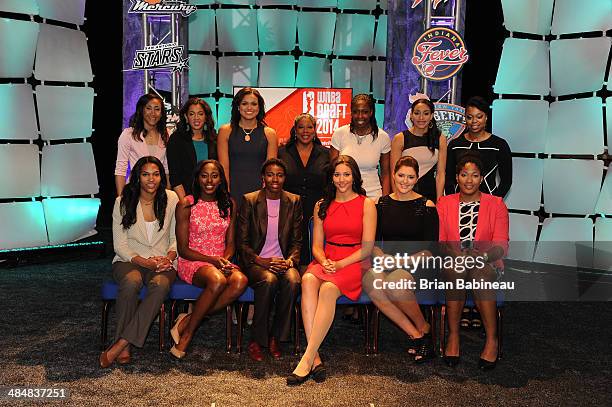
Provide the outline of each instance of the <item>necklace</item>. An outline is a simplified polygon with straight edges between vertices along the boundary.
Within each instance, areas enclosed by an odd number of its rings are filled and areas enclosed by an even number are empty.
[[[244,133],[244,139],[247,143],[248,142],[251,140],[251,136],[250,136],[257,127],[252,129],[251,130],[247,132],[244,128],[240,127]]]
[[[145,201],[141,199],[140,202],[143,205],[147,206],[151,205],[154,201],[154,200],[149,201]]]

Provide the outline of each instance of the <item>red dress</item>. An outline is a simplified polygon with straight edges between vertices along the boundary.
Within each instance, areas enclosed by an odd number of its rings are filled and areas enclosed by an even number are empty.
[[[332,201],[327,211],[327,215],[323,222],[323,226],[326,243],[324,249],[327,258],[336,261],[345,258],[361,248],[361,243],[363,228],[363,217],[365,196],[359,194],[357,197],[345,202]],[[343,294],[352,300],[357,300],[361,294],[362,286],[362,273],[370,267],[369,258],[342,268],[331,274],[325,273],[323,267],[314,259],[306,270],[320,279],[334,283]],[[344,244],[358,244],[354,246],[341,246],[333,245],[326,242]]]

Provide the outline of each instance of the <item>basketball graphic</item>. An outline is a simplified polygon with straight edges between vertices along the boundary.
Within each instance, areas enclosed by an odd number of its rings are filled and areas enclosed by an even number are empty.
[[[162,0],[143,0],[147,3],[151,5],[155,5],[161,3]]]

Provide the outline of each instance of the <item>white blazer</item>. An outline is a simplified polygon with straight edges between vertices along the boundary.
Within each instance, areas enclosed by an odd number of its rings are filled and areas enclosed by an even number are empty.
[[[151,242],[149,241],[141,205],[139,201],[137,208],[137,216],[136,223],[132,225],[129,229],[125,230],[121,224],[122,218],[120,211],[120,205],[121,197],[117,197],[115,203],[113,211],[113,222],[112,226],[113,236],[113,243],[115,254],[113,263],[119,261],[129,262],[137,255],[146,258],[154,256],[166,256],[169,251],[176,251],[177,249],[175,230],[175,210],[179,199],[175,192],[170,190],[165,190],[168,200],[165,213],[164,226],[160,232],[158,222],[153,231]]]
[[[130,127],[123,130],[118,140],[118,147],[115,170],[115,175],[126,176],[128,166],[128,162],[131,169],[141,157],[153,155],[158,158],[163,164],[166,174],[170,173],[169,172],[166,155],[166,147],[160,137],[156,153],[152,154],[144,141],[136,141],[132,136],[132,128]]]

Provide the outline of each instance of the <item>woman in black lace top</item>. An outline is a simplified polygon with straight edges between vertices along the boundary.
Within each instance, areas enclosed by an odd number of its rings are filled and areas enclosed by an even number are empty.
[[[393,173],[393,181],[395,185],[395,192],[380,199],[377,205],[378,218],[377,229],[377,245],[373,250],[374,268],[364,275],[363,287],[377,307],[413,340],[409,350],[418,364],[434,356],[430,324],[426,322],[414,295],[414,285],[404,289],[409,282],[416,283],[412,274],[415,270],[411,266],[431,255],[431,245],[438,240],[438,217],[434,203],[413,190],[414,185],[418,182],[419,163],[411,156],[404,156],[397,161]],[[380,259],[397,254],[410,256],[407,269],[392,267],[390,272],[382,272]],[[393,288],[389,283],[397,283]]]

